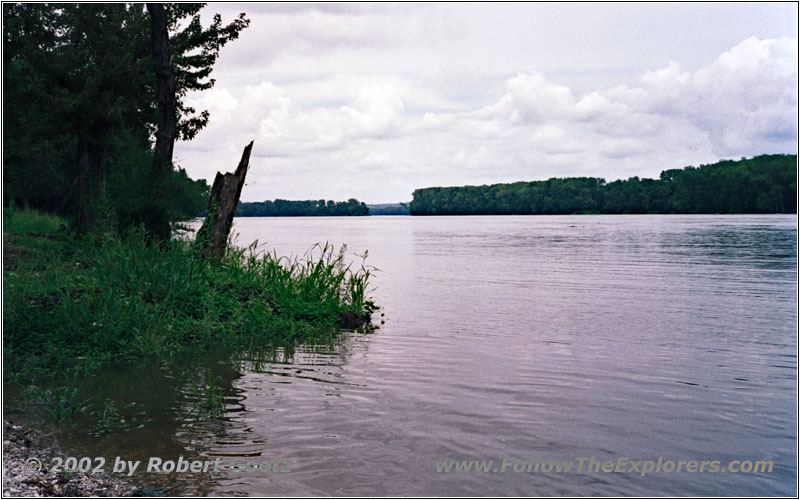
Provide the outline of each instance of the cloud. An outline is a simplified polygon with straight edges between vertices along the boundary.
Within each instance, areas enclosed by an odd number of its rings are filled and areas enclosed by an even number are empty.
[[[397,21],[392,8],[378,6],[343,4],[291,4],[270,3],[266,4],[250,4],[246,7],[234,6],[222,10],[229,11],[229,17],[244,9],[251,22],[250,27],[242,32],[239,40],[223,50],[218,65],[219,71],[234,71],[259,72],[266,64],[274,64],[278,67],[295,66],[293,72],[297,70],[297,60],[307,61],[301,65],[308,71],[323,70],[329,73],[333,68],[327,64],[334,54],[340,56],[349,51],[384,51],[407,43],[422,34],[417,26]],[[221,10],[213,3],[208,9],[212,11]],[[315,61],[313,65],[307,64],[309,60]]]
[[[571,112],[575,101],[571,91],[568,87],[547,81],[541,73],[521,73],[506,81],[506,93],[495,103],[485,108],[484,112],[487,116],[505,118],[509,123],[520,124],[541,123],[551,120],[559,120],[564,118],[566,114]]]
[[[774,40],[758,40],[751,37],[724,53],[712,64],[698,71],[693,75],[686,113],[694,122],[708,130],[718,149],[739,152],[751,151],[760,142],[775,137],[786,136],[786,132],[797,129],[797,102],[798,60],[797,41],[786,38]],[[796,133],[787,137],[795,143],[797,138]]]
[[[772,152],[764,148],[791,149],[797,138],[797,41],[788,39],[762,40],[750,38],[723,53],[712,63],[694,72],[684,71],[676,61],[662,68],[642,73],[637,86],[592,91],[576,99],[568,87],[549,81],[540,73],[518,74],[507,81],[505,94],[472,118],[491,120],[503,119],[509,126],[533,126],[541,124],[564,124],[573,134],[550,135],[541,141],[542,132],[533,130],[534,141],[546,144],[569,141],[573,144],[588,131],[602,140],[600,152],[615,158],[646,152],[648,148],[633,145],[637,140],[650,146],[654,140],[683,137],[687,129],[707,139],[714,155],[723,156]],[[592,142],[587,139],[584,143],[587,151],[592,148]]]
[[[347,135],[350,139],[361,137],[371,137],[375,138],[388,137],[393,133],[399,133],[399,117],[403,114],[404,106],[397,90],[392,85],[372,84],[360,86],[355,103],[351,106],[344,106],[339,109],[350,121],[346,124],[347,130]]]
[[[656,176],[663,169],[714,161],[718,159],[776,152],[795,152],[797,140],[797,40],[789,38],[763,39],[747,38],[696,69],[686,69],[676,60],[645,70],[625,84],[577,91],[568,83],[536,70],[511,72],[500,77],[475,75],[447,84],[447,75],[462,75],[463,68],[422,69],[417,72],[344,71],[311,78],[300,68],[297,78],[258,78],[239,85],[222,85],[191,98],[198,108],[211,111],[211,124],[192,143],[179,143],[176,150],[191,174],[211,179],[216,170],[232,170],[245,143],[254,138],[253,183],[242,195],[248,201],[272,198],[358,198],[373,202],[407,200],[415,187],[542,179],[555,176],[593,175],[608,179]],[[354,45],[369,42],[341,35],[377,13],[332,13],[313,10],[296,17],[315,29]],[[345,24],[331,31],[321,26],[334,16]],[[348,62],[364,49],[358,49],[346,56]],[[370,30],[353,35],[373,37]],[[319,37],[307,43],[328,43]]]

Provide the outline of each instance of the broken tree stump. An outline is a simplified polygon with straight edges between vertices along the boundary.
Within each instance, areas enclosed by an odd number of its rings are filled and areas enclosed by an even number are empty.
[[[240,162],[234,173],[229,172],[224,174],[217,172],[210,194],[208,206],[208,213],[202,226],[198,232],[196,240],[201,256],[205,258],[211,257],[216,258],[222,257],[225,253],[227,242],[249,165],[249,160],[253,144],[252,140],[244,149]]]

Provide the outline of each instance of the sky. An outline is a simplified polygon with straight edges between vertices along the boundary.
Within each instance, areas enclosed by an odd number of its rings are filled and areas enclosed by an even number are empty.
[[[212,75],[215,88],[188,96],[187,101],[210,112],[210,123],[193,141],[176,143],[174,160],[194,178],[212,180],[217,171],[234,171],[246,143],[255,140],[243,201],[275,199],[358,199],[367,203],[410,202],[414,188],[538,180],[554,177],[594,176],[611,180],[633,177],[657,177],[662,170],[770,153],[798,153],[798,3],[663,3],[380,3],[313,4],[211,3],[203,11],[204,23],[220,12],[226,22],[245,11],[252,25],[223,49]]]

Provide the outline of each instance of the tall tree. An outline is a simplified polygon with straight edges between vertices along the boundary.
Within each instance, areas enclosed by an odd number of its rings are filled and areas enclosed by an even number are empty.
[[[84,229],[95,219],[92,203],[100,197],[107,172],[110,138],[142,107],[148,96],[141,79],[142,38],[137,36],[137,27],[144,18],[136,9],[117,4],[49,5],[13,5],[4,5],[4,53],[7,49],[8,75],[4,75],[4,90],[8,91],[4,119],[12,131],[6,146],[11,153],[4,156],[4,170],[9,173],[24,172],[38,184],[52,179],[61,189],[45,204],[45,208],[63,208],[69,205],[79,229]],[[39,149],[37,142],[42,141],[63,145],[59,150],[49,150],[48,160],[63,165],[62,172],[55,172],[19,153]],[[25,199],[29,193],[19,185],[12,185],[12,193]],[[65,161],[65,149],[74,151]],[[38,176],[40,170],[48,176]]]
[[[210,88],[215,82],[209,77],[222,47],[250,23],[243,14],[225,26],[217,14],[207,28],[200,23],[201,4],[159,4],[159,16],[156,20],[139,4],[3,4],[4,60],[3,167],[5,192],[20,203],[74,215],[77,227],[82,230],[94,224],[108,179],[126,179],[119,169],[127,169],[129,190],[116,188],[112,191],[138,203],[113,200],[118,207],[124,205],[129,223],[143,222],[150,229],[160,233],[178,215],[169,193],[189,180],[173,168],[171,152],[176,139],[191,140],[209,121],[208,111],[196,111],[182,102],[189,92]],[[132,189],[147,190],[153,187],[140,179],[149,179],[153,171],[142,164],[153,165],[167,177],[159,180],[166,189],[161,197],[142,196]],[[161,45],[155,53],[154,40]]]

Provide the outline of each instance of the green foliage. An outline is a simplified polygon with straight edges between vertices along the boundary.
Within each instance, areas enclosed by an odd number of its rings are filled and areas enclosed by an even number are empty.
[[[714,164],[663,171],[658,180],[633,178],[606,183],[602,178],[555,178],[544,181],[522,182],[484,186],[442,187],[418,189],[414,191],[410,210],[413,215],[549,214],[598,213],[620,214],[625,213],[796,213],[796,181],[797,155],[765,155],[737,161],[724,160]]]
[[[362,216],[369,215],[369,209],[366,204],[352,198],[345,202],[336,202],[332,200],[315,200],[293,201],[278,199],[274,201],[254,202],[240,202],[237,208],[236,215],[242,217],[270,217],[293,216]]]
[[[4,208],[3,219],[3,232],[13,234],[20,234],[33,233],[51,235],[58,234],[64,227],[65,221],[59,217],[30,209],[16,209],[13,207]]]
[[[330,245],[317,246],[303,259],[288,259],[250,249],[232,249],[219,261],[201,259],[189,242],[173,241],[160,245],[150,245],[143,231],[133,230],[126,235],[92,234],[82,237],[64,235],[55,245],[33,249],[18,258],[4,276],[4,366],[11,376],[69,370],[76,366],[94,367],[151,356],[168,357],[195,349],[288,346],[311,341],[324,341],[337,335],[344,316],[368,317],[375,307],[366,295],[370,270],[364,266],[355,269],[345,265],[343,249],[337,253]]]
[[[195,383],[193,377],[190,381],[188,386],[192,396],[192,403],[197,410],[212,416],[217,416],[223,413],[225,408],[223,391],[218,387],[219,377],[214,376],[207,370],[202,381]]]
[[[71,374],[65,372],[61,374],[61,382],[57,381],[58,377],[54,376],[50,387],[46,389],[34,387],[32,390],[35,404],[42,405],[57,425],[59,425],[71,419],[74,414],[85,409],[86,405],[81,399],[78,386],[80,369],[72,369]]]
[[[113,167],[106,185],[106,190],[119,229],[124,230],[142,223],[146,227],[152,227],[158,223],[157,218],[165,218],[169,221],[180,221],[195,218],[206,206],[210,188],[204,179],[195,181],[189,178],[184,169],[178,168],[161,177],[160,182],[156,185],[151,185],[150,178],[152,159],[152,151],[138,146],[132,137],[125,135],[113,139],[109,161]]]
[[[3,3],[3,80],[4,102],[3,125],[3,157],[4,205],[9,202],[70,216],[79,228],[98,222],[102,198],[107,195],[122,228],[141,222],[152,230],[195,215],[203,206],[196,201],[206,183],[194,185],[182,171],[165,179],[151,174],[153,139],[157,118],[149,16],[143,4],[36,4]],[[215,82],[209,76],[222,48],[250,24],[243,14],[227,25],[216,15],[209,26],[203,28],[198,12],[204,4],[167,4],[176,77],[178,139],[191,140],[209,121],[208,111],[196,111],[183,103],[190,92],[211,88]]]
[[[220,14],[215,14],[211,24],[207,29],[202,26],[199,11],[205,4],[199,3],[169,4],[167,14],[174,59],[174,67],[177,85],[177,111],[180,118],[177,125],[178,137],[182,140],[191,140],[209,122],[209,114],[206,110],[198,112],[194,108],[187,105],[183,99],[191,91],[200,91],[212,88],[215,82],[210,76],[213,66],[218,58],[220,49],[230,41],[238,38],[240,32],[249,26],[250,22],[242,12],[234,21],[224,26]]]
[[[102,413],[98,422],[98,430],[102,433],[107,433],[124,428],[125,421],[120,414],[113,400],[106,400]]]

